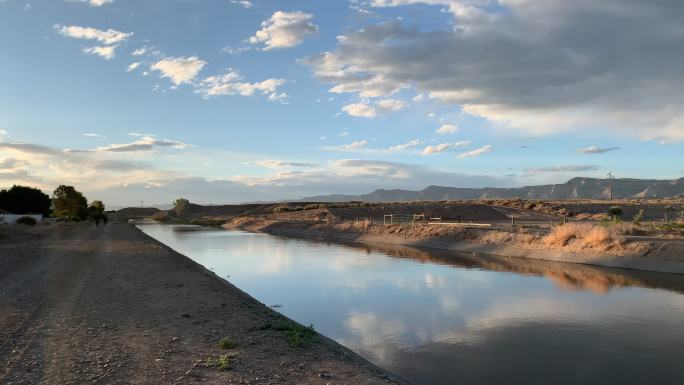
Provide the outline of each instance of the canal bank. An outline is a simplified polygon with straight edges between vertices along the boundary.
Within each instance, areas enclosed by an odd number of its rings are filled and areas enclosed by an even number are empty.
[[[0,374],[0,383],[28,384],[113,383],[179,384],[202,382],[209,384],[239,383],[246,384],[368,384],[405,383],[400,379],[373,365],[342,346],[284,317],[189,258],[178,253],[129,224],[113,224],[103,228],[85,224],[59,224],[48,227],[0,229],[0,356],[4,369]]]
[[[660,241],[629,241],[618,244],[610,244],[593,247],[568,245],[560,247],[545,244],[541,236],[531,233],[475,228],[432,225],[385,225],[362,222],[333,223],[310,221],[297,221],[265,220],[258,218],[241,217],[224,224],[224,228],[260,232],[275,235],[346,242],[389,244],[461,252],[486,254],[558,262],[676,274],[684,274],[684,242]]]

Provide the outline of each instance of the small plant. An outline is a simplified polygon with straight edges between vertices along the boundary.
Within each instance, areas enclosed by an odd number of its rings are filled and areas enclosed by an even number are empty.
[[[37,224],[37,222],[35,218],[27,216],[26,216],[19,218],[17,221],[18,224],[28,225],[29,226],[33,226]]]
[[[638,226],[640,226],[644,216],[644,210],[642,209],[634,216],[633,221],[633,223]]]
[[[218,342],[218,346],[222,349],[232,349],[236,347],[238,345],[231,338],[227,337],[225,337]]]
[[[295,348],[304,347],[308,346],[314,343],[318,340],[318,335],[313,326],[305,327],[297,324],[293,324],[286,332],[286,337],[288,342],[290,346]]]
[[[226,354],[224,355],[220,355],[217,359],[211,356],[207,357],[205,364],[208,367],[214,367],[221,371],[227,371],[231,369],[231,356]]]
[[[279,206],[278,206],[273,209],[273,213],[277,214],[280,213],[284,213],[292,211],[293,210],[289,207],[285,205],[281,205]]]

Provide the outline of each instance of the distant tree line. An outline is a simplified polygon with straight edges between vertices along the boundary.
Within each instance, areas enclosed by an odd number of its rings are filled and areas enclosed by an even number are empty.
[[[54,190],[52,198],[37,188],[15,185],[9,189],[4,189],[0,191],[0,209],[13,214],[40,214],[44,216],[51,216],[68,220],[77,221],[92,219],[100,219],[104,218],[105,206],[102,201],[96,200],[89,205],[86,197],[72,186],[60,185]]]

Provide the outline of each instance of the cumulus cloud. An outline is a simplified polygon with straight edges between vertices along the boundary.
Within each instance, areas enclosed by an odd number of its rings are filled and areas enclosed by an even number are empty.
[[[621,148],[619,147],[609,147],[603,148],[595,146],[591,146],[589,147],[576,149],[578,153],[587,154],[601,154],[612,151],[618,150]]]
[[[460,159],[470,157],[476,157],[490,152],[494,148],[490,145],[485,145],[485,146],[469,151],[462,153],[456,157]]]
[[[197,76],[207,63],[196,56],[191,57],[170,57],[159,60],[151,66],[151,70],[156,70],[161,72],[161,77],[170,79],[176,86],[185,83],[191,83]]]
[[[106,45],[112,45],[123,42],[133,35],[133,33],[127,33],[119,31],[113,29],[101,30],[95,28],[76,26],[61,26],[57,25],[55,27],[60,34],[67,37],[79,39],[96,40]]]
[[[115,57],[115,51],[117,46],[113,45],[111,46],[99,46],[84,48],[83,51],[85,53],[99,56],[107,60],[109,60]]]
[[[371,106],[361,103],[353,103],[348,105],[343,106],[342,110],[349,115],[356,117],[373,118],[377,116],[377,112],[375,108]]]
[[[264,50],[268,50],[293,47],[298,45],[309,35],[316,33],[319,27],[311,22],[314,15],[302,12],[290,12],[276,11],[270,18],[262,23],[262,29],[256,32],[254,36],[250,37],[249,42],[253,44],[264,43]]]
[[[226,73],[208,77],[202,80],[198,87],[198,92],[205,97],[214,97],[224,95],[232,95],[251,96],[257,93],[264,95],[268,95],[269,100],[274,101],[282,101],[287,98],[287,94],[278,91],[279,87],[285,84],[286,80],[271,78],[259,82],[251,83],[242,81],[243,77],[238,71],[229,69]]]
[[[129,72],[133,71],[138,68],[141,64],[140,62],[134,62],[128,66],[126,71]]]
[[[160,147],[183,149],[189,146],[188,144],[177,141],[169,140],[160,140],[153,136],[142,136],[140,139],[130,143],[122,144],[114,144],[107,146],[97,148],[96,151],[103,152],[131,152],[150,151]]]
[[[459,129],[460,128],[456,125],[452,124],[443,124],[443,125],[439,127],[436,131],[437,134],[451,134],[456,133]]]
[[[631,0],[532,1],[376,0],[367,5],[381,7],[402,6],[419,3],[437,5],[447,8],[453,15],[451,28],[422,30],[394,21],[368,26],[340,37],[336,50],[309,57],[306,61],[318,78],[332,85],[331,92],[355,93],[362,97],[384,97],[407,87],[461,108],[466,112],[489,120],[499,127],[529,134],[543,134],[582,130],[619,132],[646,139],[684,139],[684,113],[678,106],[684,104],[684,96],[679,87],[684,78],[680,65],[684,58],[684,42],[681,24],[684,8],[678,0],[666,0],[647,3]]]
[[[466,147],[472,142],[469,140],[460,141],[451,143],[443,143],[435,145],[428,146],[423,149],[422,153],[424,155],[429,155],[444,152],[452,149]]]
[[[346,105],[341,110],[351,116],[369,118],[374,118],[379,115],[398,111],[407,107],[407,103],[403,101],[394,99],[383,99],[375,102],[365,101],[358,103],[354,103]]]

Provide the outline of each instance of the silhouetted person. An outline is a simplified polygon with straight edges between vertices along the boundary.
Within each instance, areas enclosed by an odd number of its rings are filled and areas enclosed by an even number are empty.
[[[99,217],[96,217],[95,220],[96,227],[100,226],[99,225],[99,219],[100,221]]]
[[[103,226],[106,226],[108,221],[108,217],[106,216],[107,215],[103,216]]]

